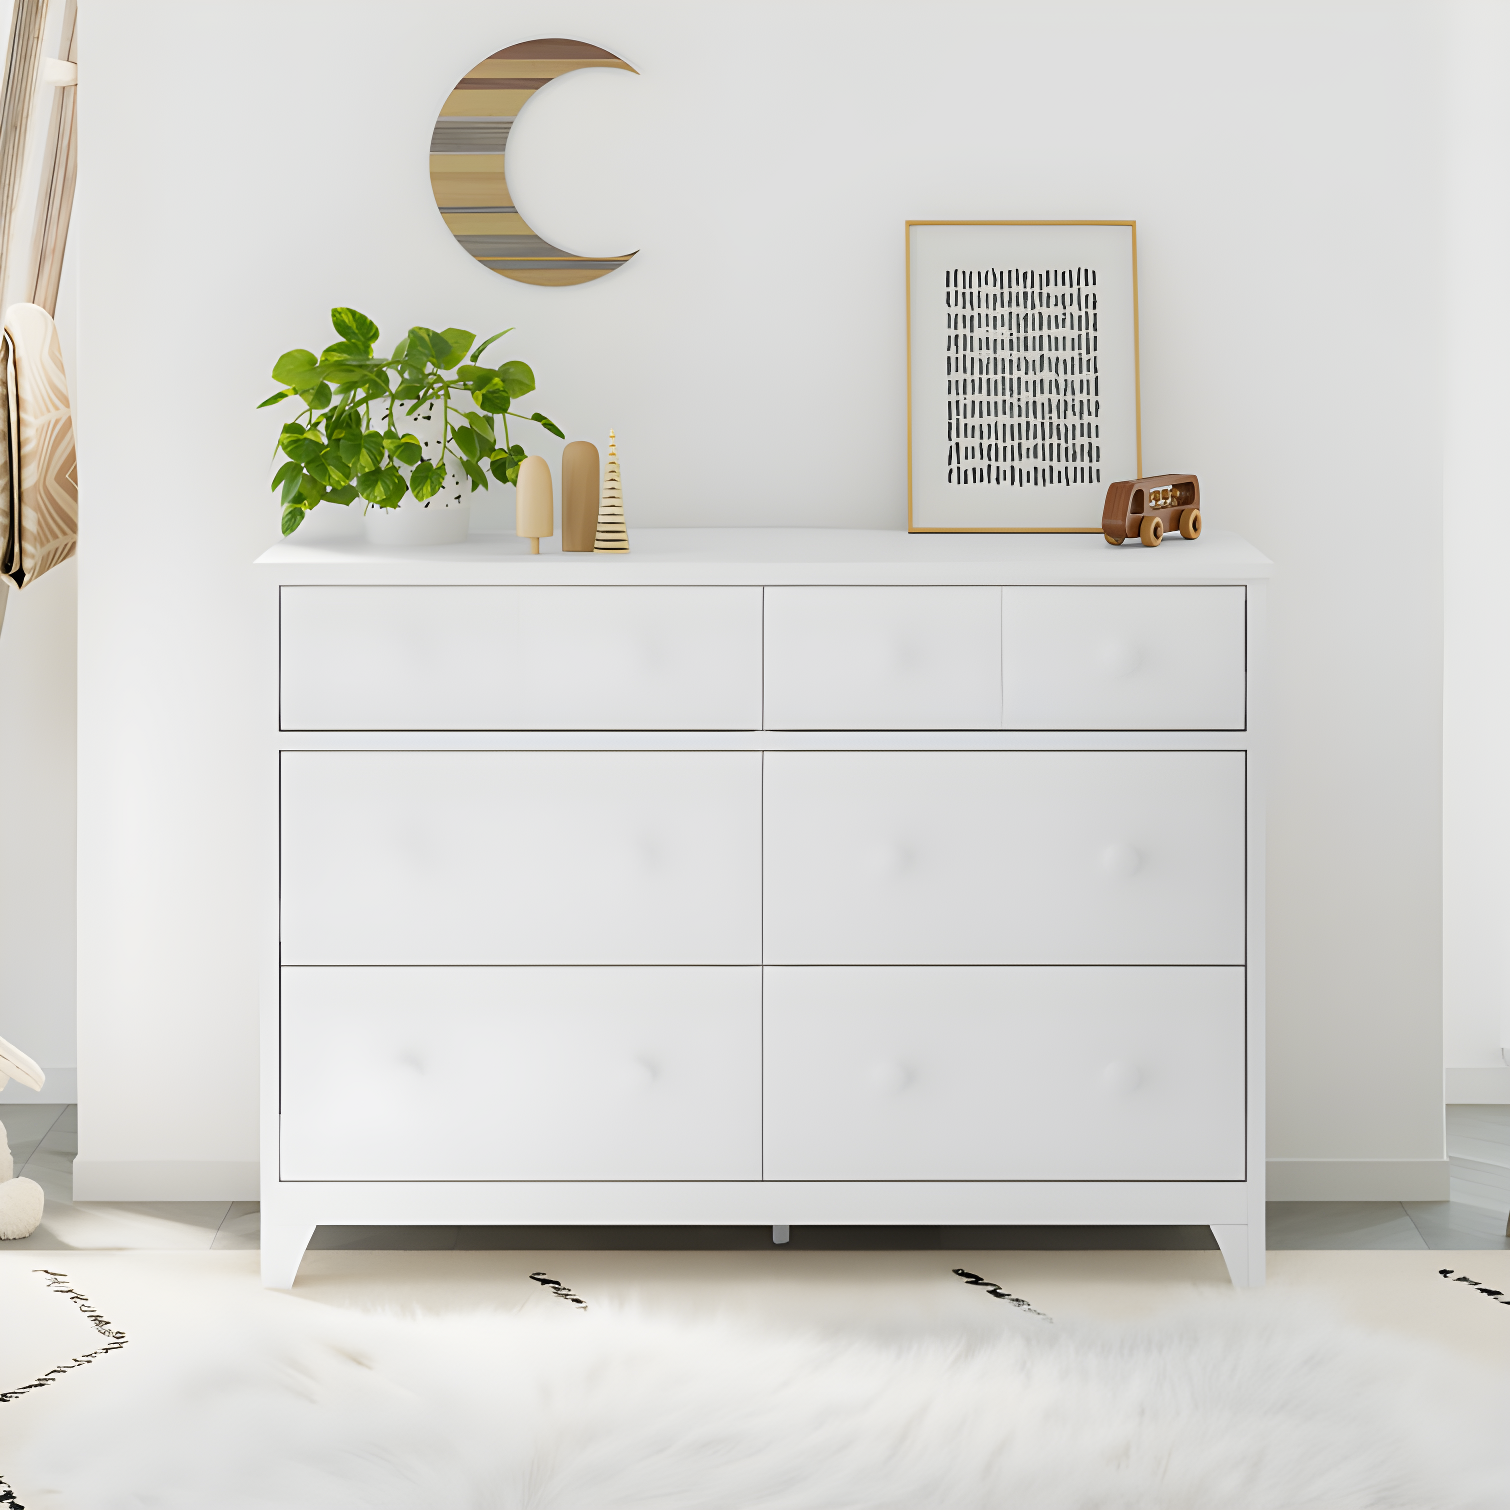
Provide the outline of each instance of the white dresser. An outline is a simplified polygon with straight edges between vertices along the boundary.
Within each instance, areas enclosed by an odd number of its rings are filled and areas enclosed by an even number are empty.
[[[1210,1224],[1237,1284],[1261,1283],[1264,1251],[1263,643],[1267,559],[1231,534],[1114,550],[1096,536],[909,536],[898,531],[634,530],[629,558],[525,553],[513,536],[405,552],[345,543],[278,545],[263,556],[269,650],[262,1184],[263,1280],[288,1287],[316,1224]]]

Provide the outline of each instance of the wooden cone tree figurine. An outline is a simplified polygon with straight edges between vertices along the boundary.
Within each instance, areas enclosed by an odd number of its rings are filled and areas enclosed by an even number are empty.
[[[610,430],[609,454],[604,473],[598,514],[596,538],[593,549],[595,553],[626,553],[630,550],[624,516],[619,462],[616,455],[615,432]]]

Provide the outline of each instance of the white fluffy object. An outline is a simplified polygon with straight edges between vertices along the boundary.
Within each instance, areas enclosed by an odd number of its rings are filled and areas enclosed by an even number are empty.
[[[0,1088],[4,1087],[7,1080],[13,1078],[31,1089],[40,1091],[45,1083],[45,1074],[31,1058],[3,1039],[0,1039]]]
[[[44,1191],[34,1180],[23,1178],[9,1178],[0,1184],[0,1240],[14,1240],[30,1236],[40,1224],[44,1207]]]
[[[80,1510],[542,1510],[1180,1510],[1503,1510],[1510,1502],[1510,1395],[1504,1377],[1268,1299],[1240,1297],[1138,1325],[1068,1324],[990,1313],[988,1330],[971,1337],[879,1341],[818,1336],[731,1323],[694,1323],[596,1305],[588,1311],[407,1318],[336,1311],[299,1301],[256,1330],[155,1347],[140,1340],[96,1373],[57,1437],[10,1478],[24,1499]]]

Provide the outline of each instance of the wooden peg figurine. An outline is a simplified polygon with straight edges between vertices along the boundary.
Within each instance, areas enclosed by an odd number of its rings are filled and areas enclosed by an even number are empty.
[[[596,537],[594,547],[595,553],[626,553],[630,551],[624,514],[619,464],[616,453],[615,432],[611,430],[608,462],[605,469],[598,512]]]
[[[516,483],[516,535],[531,539],[531,552],[538,555],[540,538],[554,535],[552,476],[548,464],[542,456],[528,456],[520,465]]]
[[[597,528],[600,482],[600,459],[597,447],[588,441],[572,441],[564,447],[562,455],[562,550],[568,552],[590,552],[594,550]]]

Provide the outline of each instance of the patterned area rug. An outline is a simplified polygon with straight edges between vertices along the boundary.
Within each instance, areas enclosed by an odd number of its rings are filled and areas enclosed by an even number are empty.
[[[1302,1253],[1274,1255],[1270,1290],[1239,1295],[1224,1286],[1219,1256],[1207,1253],[786,1253],[313,1253],[292,1296],[262,1292],[249,1253],[0,1254],[0,1308],[9,1329],[0,1364],[0,1503],[32,1510],[204,1510],[344,1510],[770,1506],[774,1510],[1032,1506],[1032,1510],[1450,1510],[1510,1505],[1510,1253]]]

